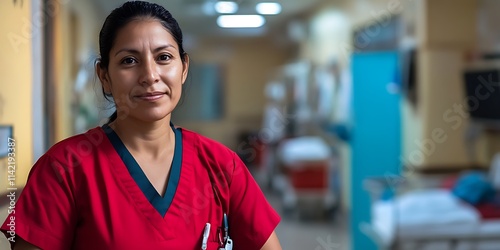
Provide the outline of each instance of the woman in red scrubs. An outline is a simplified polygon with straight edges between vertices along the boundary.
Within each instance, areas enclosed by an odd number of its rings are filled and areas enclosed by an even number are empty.
[[[106,96],[113,96],[117,111],[104,126],[92,129],[85,133],[67,139],[55,145],[35,163],[31,171],[26,185],[16,205],[15,213],[11,213],[1,228],[9,239],[15,240],[14,249],[202,249],[282,249],[274,231],[280,219],[267,201],[245,166],[235,153],[218,143],[188,130],[171,125],[171,114],[180,99],[182,86],[188,74],[189,58],[182,46],[182,33],[176,21],[167,10],[157,4],[135,1],[126,3],[112,12],[104,23],[99,36],[100,55],[95,68]],[[10,230],[11,215],[15,220],[15,233]]]

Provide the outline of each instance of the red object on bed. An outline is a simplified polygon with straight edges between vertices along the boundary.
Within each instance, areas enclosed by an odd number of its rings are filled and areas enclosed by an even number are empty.
[[[493,201],[490,202],[477,204],[475,207],[478,211],[483,219],[499,219],[500,217],[500,193],[498,193]]]
[[[482,203],[484,204],[479,204],[475,206],[478,211],[483,219],[496,219],[500,218],[500,205],[492,203]]]
[[[289,167],[287,171],[293,187],[296,189],[303,189],[324,190],[328,190],[328,161],[319,161],[315,162],[303,162],[295,163],[293,167]]]

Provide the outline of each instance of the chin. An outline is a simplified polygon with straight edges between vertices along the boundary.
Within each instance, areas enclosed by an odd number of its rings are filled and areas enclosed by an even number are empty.
[[[163,120],[166,118],[167,118],[168,114],[161,115],[157,114],[152,114],[150,115],[144,114],[137,118],[145,122],[155,122]]]
[[[146,111],[137,115],[136,117],[141,120],[145,122],[155,122],[163,120],[169,117],[170,113],[165,110],[160,111],[162,112],[155,111],[157,112],[148,112]]]
[[[148,123],[157,122],[168,118],[173,110],[169,108],[165,107],[157,107],[155,108],[137,108],[133,110],[132,109],[130,113],[127,114],[134,120],[135,120]]]

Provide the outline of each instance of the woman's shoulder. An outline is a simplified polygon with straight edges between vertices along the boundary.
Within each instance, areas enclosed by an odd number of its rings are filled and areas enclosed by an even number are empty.
[[[189,143],[195,146],[197,151],[207,154],[213,155],[217,155],[217,158],[224,158],[228,157],[232,158],[236,155],[234,151],[229,148],[225,145],[215,140],[188,129],[182,128],[183,134],[183,139]]]
[[[34,179],[40,181],[45,179],[49,176],[57,176],[57,180],[60,181],[64,180],[66,181],[79,179],[82,176],[89,170],[91,166],[95,165],[91,159],[95,157],[97,153],[102,154],[106,154],[101,152],[100,144],[104,142],[104,137],[105,135],[101,128],[97,127],[87,131],[87,132],[69,137],[58,142],[48,149],[47,152],[40,157],[33,166],[30,171],[29,179]],[[55,170],[56,175],[53,174]]]
[[[59,158],[62,156],[67,156],[68,154],[82,156],[89,155],[93,152],[97,152],[97,148],[104,142],[105,137],[104,133],[100,127],[95,127],[83,133],[74,135],[60,141],[53,145],[44,155]]]
[[[183,146],[184,144],[183,153],[190,156],[185,159],[195,165],[195,166],[204,167],[209,173],[213,177],[213,181],[217,183],[216,185],[220,187],[228,187],[232,182],[236,174],[242,172],[242,166],[241,161],[235,152],[223,144],[215,140],[186,129],[183,129]],[[237,175],[238,177],[243,175]]]

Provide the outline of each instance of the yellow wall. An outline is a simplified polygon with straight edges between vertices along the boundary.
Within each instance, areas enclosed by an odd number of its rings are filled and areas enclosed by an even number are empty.
[[[18,187],[24,185],[28,173],[33,161],[32,150],[32,73],[32,47],[31,36],[38,35],[40,30],[31,26],[31,1],[23,1],[22,8],[19,2],[15,6],[13,1],[0,1],[0,46],[2,53],[0,60],[0,67],[3,71],[0,75],[0,125],[14,125],[14,135],[16,142],[16,159],[17,165],[16,178]],[[0,170],[2,178],[0,179],[1,187],[5,185],[6,181],[4,177],[7,170],[4,161],[0,165]],[[2,187],[1,194],[5,191]],[[7,143],[3,141],[1,143]]]

